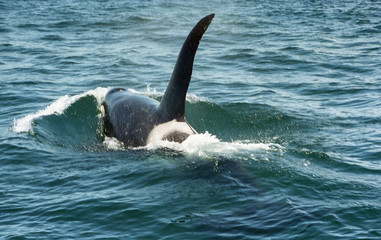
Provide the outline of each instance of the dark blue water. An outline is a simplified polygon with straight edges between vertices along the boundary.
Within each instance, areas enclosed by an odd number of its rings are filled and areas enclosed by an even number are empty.
[[[219,1],[55,1],[0,1],[0,239],[381,239],[381,5],[379,1],[233,1],[226,3]],[[109,87],[119,87],[160,100],[164,92],[182,44],[191,28],[204,16],[214,12],[216,16],[203,38],[196,56],[192,80],[187,97],[186,118],[199,133],[181,144],[164,142],[137,149],[124,149],[115,139],[103,138],[100,121],[100,105]]]

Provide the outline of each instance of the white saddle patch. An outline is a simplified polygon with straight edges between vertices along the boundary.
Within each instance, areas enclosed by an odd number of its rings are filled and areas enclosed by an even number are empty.
[[[155,126],[150,133],[147,139],[147,145],[157,143],[164,139],[164,138],[172,133],[181,133],[191,135],[196,133],[196,131],[186,122],[179,122],[175,120],[174,120]]]

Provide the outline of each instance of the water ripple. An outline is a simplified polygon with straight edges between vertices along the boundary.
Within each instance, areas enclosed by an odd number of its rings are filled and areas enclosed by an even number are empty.
[[[381,186],[379,161],[381,149],[380,41],[381,37],[380,4],[376,1],[283,1],[275,3],[267,0],[223,2],[214,0],[206,2],[160,1],[9,1],[0,3],[0,100],[3,104],[0,111],[0,238],[9,239],[35,238],[40,239],[159,239],[264,239],[380,239],[379,219]],[[213,12],[217,15],[199,45],[186,104],[187,119],[200,134],[183,145],[164,142],[151,148],[127,149],[117,144],[112,148],[102,134],[98,109],[108,88],[117,86],[160,100],[164,92],[183,41],[198,19]]]

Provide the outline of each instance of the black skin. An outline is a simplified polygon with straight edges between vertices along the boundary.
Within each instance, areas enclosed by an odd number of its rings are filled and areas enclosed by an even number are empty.
[[[161,102],[159,102],[151,98],[131,93],[122,88],[115,88],[110,90],[106,95],[105,101],[103,105],[105,109],[104,126],[106,136],[115,137],[122,142],[127,147],[132,147],[143,146],[147,144],[147,139],[150,133],[155,126],[174,120],[187,123],[185,117],[185,98],[191,78],[194,58],[200,41],[203,35],[214,17],[213,13],[200,20],[188,35],[179,54],[171,79]],[[163,138],[172,141],[183,142],[190,134],[174,131],[169,133]]]

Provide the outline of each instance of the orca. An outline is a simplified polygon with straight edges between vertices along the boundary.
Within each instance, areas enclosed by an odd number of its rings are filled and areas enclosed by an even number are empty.
[[[179,54],[171,77],[161,102],[145,96],[134,94],[123,88],[114,88],[108,91],[102,106],[104,129],[105,136],[114,137],[123,143],[125,147],[135,147],[144,146],[161,140],[165,140],[177,142],[182,142],[191,135],[197,133],[185,119],[185,104],[186,96],[192,73],[194,58],[201,39],[214,17],[214,14],[210,14],[199,21],[189,34],[184,43]]]

